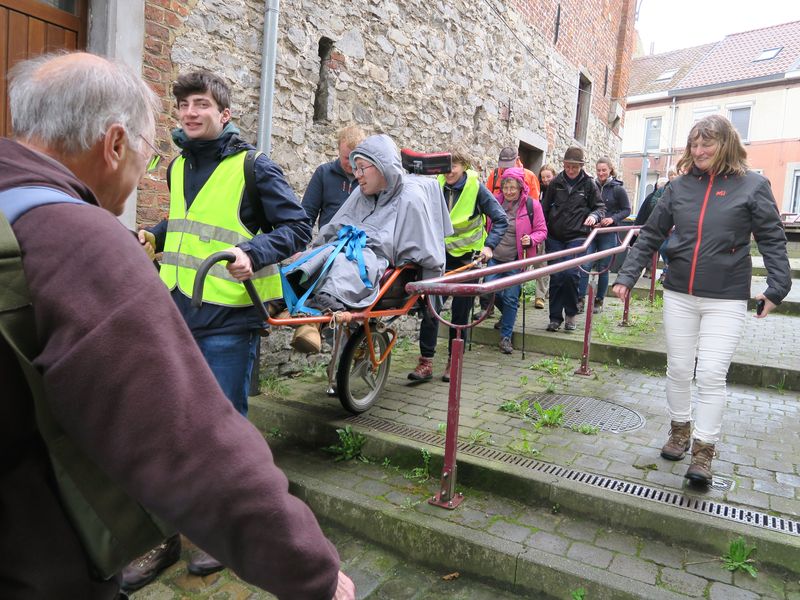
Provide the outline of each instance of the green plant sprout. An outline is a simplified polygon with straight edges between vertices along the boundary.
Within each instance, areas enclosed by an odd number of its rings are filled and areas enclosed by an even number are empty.
[[[742,571],[746,572],[754,578],[757,576],[757,570],[754,564],[754,559],[751,558],[752,553],[756,550],[755,546],[748,546],[744,538],[740,537],[730,542],[728,553],[722,556],[723,568],[731,572]]]
[[[357,432],[352,431],[351,426],[347,425],[344,429],[337,429],[336,432],[339,438],[340,443],[323,448],[323,450],[332,454],[336,455],[335,461],[342,461],[356,459],[362,462],[368,463],[369,459],[362,454],[362,449],[366,441],[366,437]]]

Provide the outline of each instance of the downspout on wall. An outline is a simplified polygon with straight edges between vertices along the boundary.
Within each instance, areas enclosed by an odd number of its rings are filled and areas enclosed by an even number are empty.
[[[672,165],[672,162],[675,145],[676,121],[676,112],[677,110],[676,99],[673,95],[671,109],[671,124],[669,142],[670,140],[669,152],[667,160],[666,170],[668,171]]]
[[[268,156],[271,152],[271,143],[272,121],[274,100],[275,72],[277,56],[277,44],[279,9],[280,0],[267,0],[267,4],[264,21],[262,48],[261,82],[260,87],[257,148]]]

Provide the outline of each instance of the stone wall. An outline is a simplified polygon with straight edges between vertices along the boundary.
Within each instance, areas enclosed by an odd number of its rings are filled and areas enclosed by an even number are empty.
[[[549,0],[508,2],[504,5],[497,1],[364,0],[338,5],[311,0],[289,0],[281,3],[273,128],[273,159],[281,165],[299,197],[316,165],[335,157],[334,139],[337,129],[352,122],[393,136],[400,147],[409,146],[422,151],[442,150],[456,144],[465,146],[484,170],[494,166],[500,147],[517,144],[524,130],[543,140],[544,160],[557,162],[573,138],[579,72],[590,79],[593,89],[586,149],[589,162],[601,155],[619,156],[619,127],[608,128],[608,115],[613,99],[625,91],[632,30],[632,0]],[[221,73],[234,87],[234,118],[247,138],[256,138],[264,1],[254,0],[146,0],[145,75],[164,99],[165,113],[158,136],[162,148],[174,155],[167,131],[174,123],[173,101],[168,95],[169,85],[179,71],[200,66]],[[137,215],[141,224],[151,223],[165,214],[167,203],[162,172],[144,182]],[[553,44],[557,6],[562,6],[558,43]]]
[[[400,146],[423,151],[444,150],[458,144],[466,148],[485,172],[495,165],[499,148],[524,140],[544,151],[543,160],[559,165],[566,147],[573,145],[579,74],[592,81],[592,93],[585,147],[590,171],[593,160],[603,155],[619,157],[621,121],[609,128],[609,113],[615,100],[625,96],[633,35],[633,0],[510,0],[503,4],[496,0],[448,0],[358,0],[338,5],[317,0],[285,0],[280,7],[272,154],[300,198],[315,167],[335,157],[335,131],[355,121],[371,131],[389,133]],[[220,74],[233,86],[233,117],[247,139],[255,140],[258,116],[264,0],[146,0],[145,76],[163,100],[165,112],[159,124],[158,143],[167,157],[176,154],[168,133],[175,123],[174,101],[169,94],[172,80],[183,70],[204,67]],[[164,217],[168,208],[164,168],[144,181],[139,193],[138,220],[144,226]],[[278,331],[265,341],[266,355],[286,357],[286,362],[270,361],[270,373],[295,371],[325,359],[323,355],[307,358],[289,353],[290,330]],[[409,336],[416,328],[415,318],[404,325]],[[554,43],[558,7],[560,6],[559,39]]]

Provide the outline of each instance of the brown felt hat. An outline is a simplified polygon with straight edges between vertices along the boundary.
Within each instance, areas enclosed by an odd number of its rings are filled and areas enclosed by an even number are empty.
[[[572,146],[566,150],[563,161],[565,163],[572,163],[585,164],[583,148]]]

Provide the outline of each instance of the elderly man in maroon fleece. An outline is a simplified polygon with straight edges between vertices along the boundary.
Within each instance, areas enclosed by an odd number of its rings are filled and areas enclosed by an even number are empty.
[[[260,433],[226,400],[181,317],[142,249],[116,218],[140,178],[151,155],[157,99],[141,81],[124,68],[87,53],[36,59],[17,66],[11,78],[10,101],[16,141],[0,139],[0,192],[26,186],[48,187],[84,202],[46,205],[31,209],[13,223],[33,304],[40,351],[34,362],[41,373],[51,412],[70,438],[136,500],[236,571],[243,578],[285,599],[353,599],[353,583],[339,571],[339,558],[306,505],[289,494],[286,477],[278,470]],[[29,391],[10,347],[0,337],[0,457],[0,599],[110,599],[119,596],[118,581],[93,579],[88,559],[59,501],[46,451],[36,429]]]

